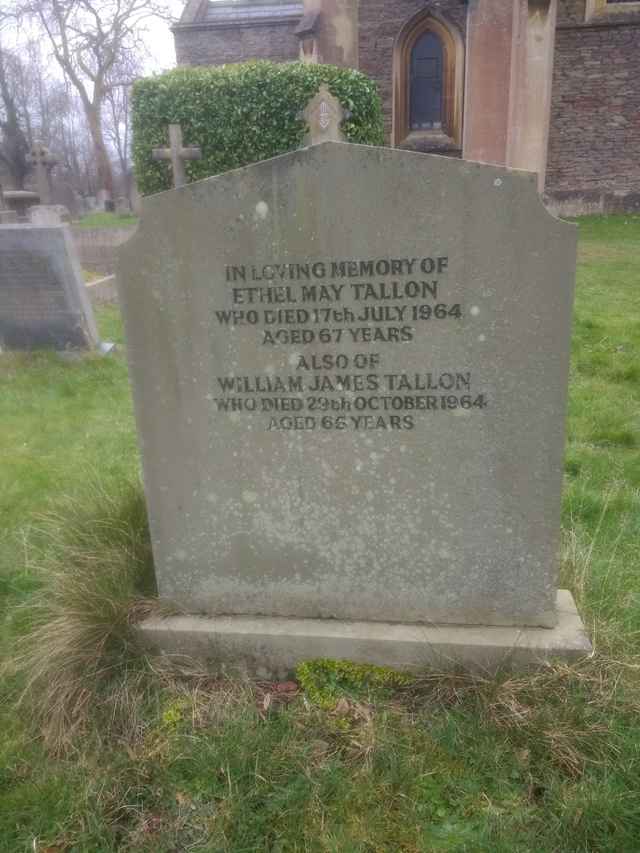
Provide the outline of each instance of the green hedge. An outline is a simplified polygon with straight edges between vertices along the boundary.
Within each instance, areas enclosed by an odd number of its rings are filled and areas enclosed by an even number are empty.
[[[293,150],[301,145],[307,127],[299,115],[323,81],[351,114],[341,127],[350,142],[374,145],[383,145],[383,126],[381,105],[375,84],[358,71],[331,66],[300,63],[274,63],[263,61],[217,67],[175,69],[162,75],[137,81],[133,89],[133,152],[135,172],[140,192],[146,195],[172,187],[170,167],[166,161],[152,161],[151,148],[168,146],[168,124],[178,123],[182,126],[184,145],[202,147],[203,160],[187,162],[186,169],[190,180],[200,179]]]

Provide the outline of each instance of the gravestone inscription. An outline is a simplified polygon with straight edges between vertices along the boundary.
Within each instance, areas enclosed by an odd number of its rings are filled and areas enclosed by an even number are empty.
[[[551,218],[540,204],[533,175],[432,156],[328,142],[146,199],[140,230],[122,252],[119,272],[159,591],[193,613],[405,623],[553,627],[557,620],[556,590],[560,495],[576,229]]]
[[[0,350],[71,349],[84,349],[94,347],[98,341],[97,330],[69,230],[66,226],[44,227],[29,225],[0,226]]]

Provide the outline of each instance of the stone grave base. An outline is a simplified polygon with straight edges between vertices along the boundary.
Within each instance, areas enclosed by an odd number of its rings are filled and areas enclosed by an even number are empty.
[[[139,629],[146,647],[163,653],[185,655],[211,661],[218,669],[264,679],[286,679],[300,661],[318,658],[343,659],[392,667],[400,670],[415,671],[426,668],[449,669],[460,667],[492,673],[500,669],[523,670],[535,668],[552,659],[571,661],[588,655],[592,649],[571,593],[566,590],[558,590],[558,626],[552,629],[541,628],[462,626],[436,626],[312,619],[230,616],[222,617],[174,616],[163,618],[152,617],[140,624]]]

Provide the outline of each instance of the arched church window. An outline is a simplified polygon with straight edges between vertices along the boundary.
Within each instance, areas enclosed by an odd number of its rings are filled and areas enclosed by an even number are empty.
[[[458,30],[431,13],[422,11],[407,22],[399,34],[394,47],[393,70],[393,116],[392,145],[416,144],[419,150],[427,150],[421,146],[436,138],[441,146],[443,136],[447,138],[452,146],[461,148],[464,72],[464,43]]]
[[[443,87],[444,71],[443,67],[444,53],[442,41],[435,32],[426,31],[417,40],[411,52],[410,69],[410,130],[415,131],[434,129],[441,130],[443,121]]]

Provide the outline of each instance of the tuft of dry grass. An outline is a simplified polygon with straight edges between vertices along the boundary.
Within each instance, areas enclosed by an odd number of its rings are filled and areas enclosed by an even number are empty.
[[[27,553],[28,569],[39,580],[39,590],[12,616],[16,637],[12,653],[3,667],[16,675],[20,686],[19,707],[26,708],[54,752],[66,748],[96,710],[115,725],[135,722],[146,676],[132,626],[139,611],[147,607],[144,596],[153,592],[151,552],[144,499],[140,484],[126,484],[111,492],[94,483],[83,498],[63,500],[57,512],[42,517]]]
[[[618,712],[634,715],[640,713],[640,668],[625,662],[595,656],[573,664],[560,663],[550,664],[537,671],[516,675],[503,673],[497,678],[469,672],[429,672],[417,677],[415,683],[403,692],[404,701],[414,710],[454,708],[473,712],[495,731],[502,731],[517,747],[519,743],[528,751],[534,747],[551,758],[554,765],[567,776],[579,779],[589,766],[614,759],[616,747],[604,718],[614,716]],[[621,685],[624,676],[624,690]]]

